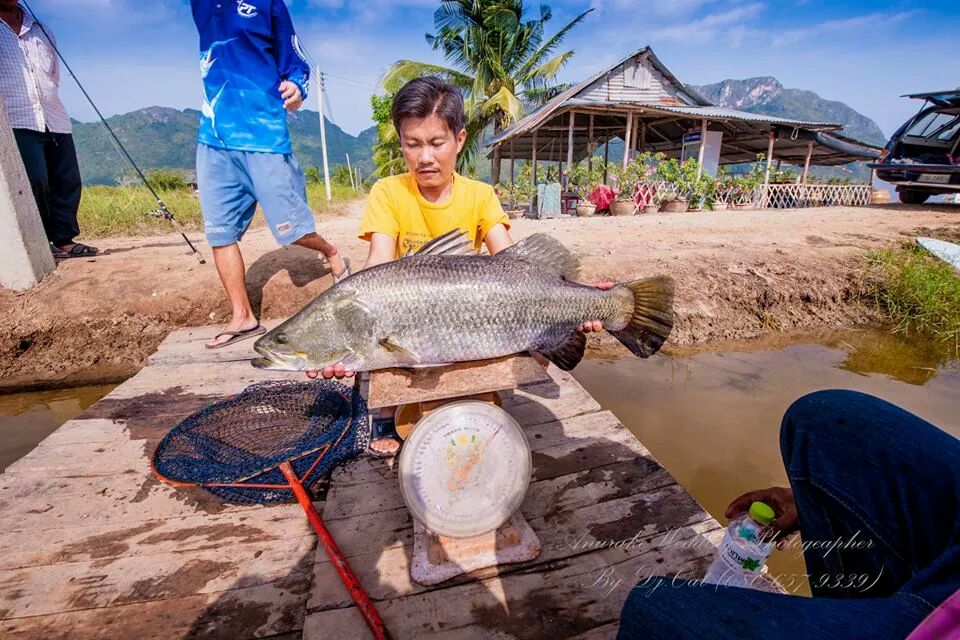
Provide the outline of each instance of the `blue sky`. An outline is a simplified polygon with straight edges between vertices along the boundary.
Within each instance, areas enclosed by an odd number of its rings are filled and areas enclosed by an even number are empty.
[[[960,1],[910,2],[903,0],[559,0],[552,2],[554,30],[585,8],[596,9],[566,41],[577,53],[560,78],[575,82],[650,43],[662,61],[686,83],[702,84],[733,78],[773,75],[787,87],[813,90],[824,98],[842,101],[875,120],[888,136],[920,105],[897,96],[904,93],[960,86],[960,56],[956,55],[960,26]],[[187,0],[31,0],[31,6],[53,28],[63,52],[103,112],[108,115],[153,105],[199,108],[198,43]],[[354,134],[370,125],[369,97],[385,66],[402,57],[442,62],[424,41],[424,33],[431,31],[436,0],[287,0],[301,39],[330,77],[328,88],[333,121]],[[95,116],[71,81],[65,77],[62,92],[68,110],[79,120],[92,120]]]

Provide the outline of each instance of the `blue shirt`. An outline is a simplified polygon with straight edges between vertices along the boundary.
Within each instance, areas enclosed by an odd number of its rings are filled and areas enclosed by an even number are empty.
[[[280,82],[288,80],[298,85],[306,99],[310,69],[304,58],[284,0],[191,0],[193,15],[200,37],[200,70],[203,83],[203,102],[198,142],[211,146],[228,149],[289,154],[291,148],[287,125],[287,116],[279,90]]]

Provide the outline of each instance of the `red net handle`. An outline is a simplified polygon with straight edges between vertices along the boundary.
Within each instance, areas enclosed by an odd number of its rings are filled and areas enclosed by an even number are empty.
[[[336,568],[350,594],[377,640],[390,640],[391,637],[377,611],[338,547],[289,462],[285,462],[279,465],[280,470],[288,481],[290,487],[314,528],[331,562]]]

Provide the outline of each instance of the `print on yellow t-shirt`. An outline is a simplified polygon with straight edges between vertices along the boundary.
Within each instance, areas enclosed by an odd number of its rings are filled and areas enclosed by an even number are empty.
[[[458,227],[466,233],[479,251],[485,236],[499,222],[509,229],[509,221],[491,185],[454,174],[451,197],[443,203],[432,203],[424,199],[417,186],[415,177],[409,173],[380,179],[371,189],[360,225],[359,237],[369,241],[374,232],[386,234],[396,240],[398,258],[410,250],[414,251],[430,240]]]

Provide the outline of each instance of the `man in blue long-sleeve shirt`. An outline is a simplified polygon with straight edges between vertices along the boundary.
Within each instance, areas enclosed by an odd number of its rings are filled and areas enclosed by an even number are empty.
[[[232,306],[232,316],[225,328],[206,345],[215,348],[265,332],[252,312],[246,289],[243,260],[238,244],[260,203],[270,230],[280,244],[298,244],[325,254],[336,281],[349,274],[348,261],[340,257],[336,248],[316,233],[313,215],[307,203],[304,177],[292,153],[285,112],[299,109],[307,93],[310,69],[305,61],[284,0],[191,0],[194,20],[200,36],[200,69],[203,82],[203,101],[197,153],[197,177],[207,239],[213,250],[217,269]]]

